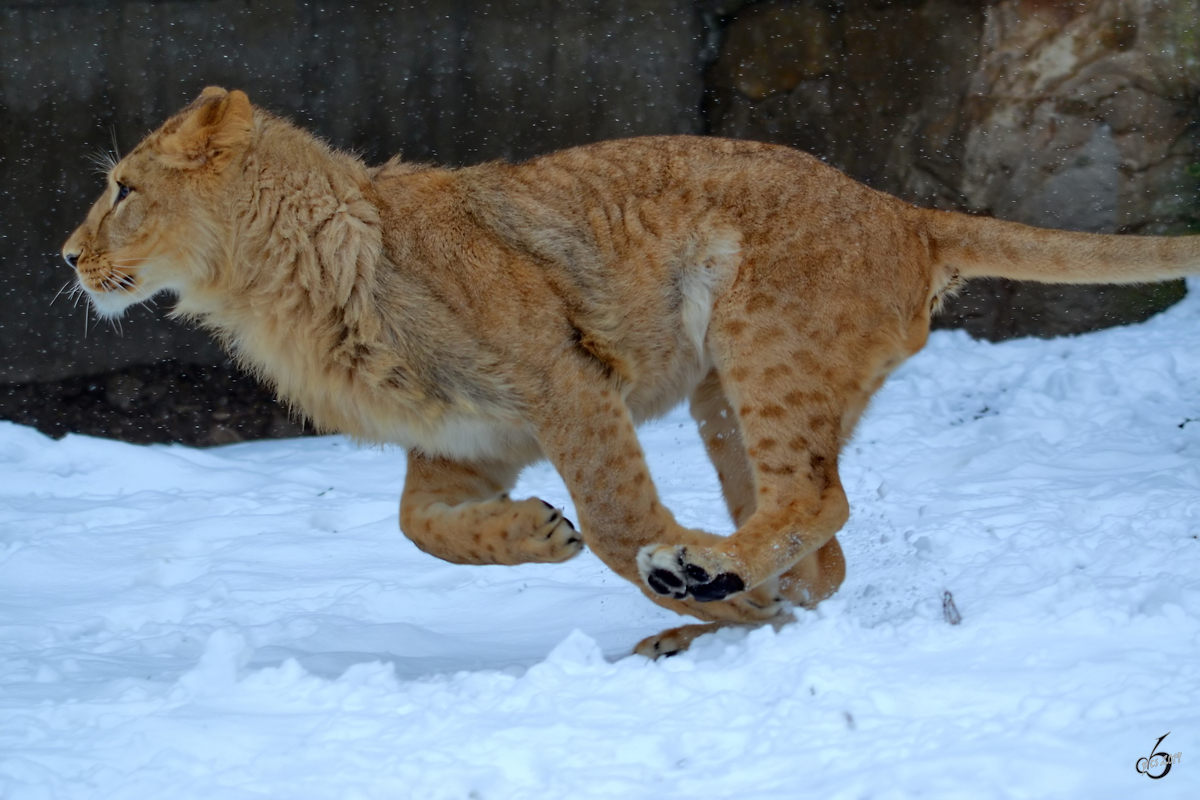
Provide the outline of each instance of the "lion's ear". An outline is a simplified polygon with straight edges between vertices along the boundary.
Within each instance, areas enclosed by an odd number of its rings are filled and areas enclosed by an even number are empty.
[[[163,161],[170,166],[182,169],[196,169],[204,167],[221,171],[249,144],[253,127],[253,109],[245,93],[238,90],[228,92],[218,87],[207,87],[197,99],[180,114],[174,127],[165,131],[158,148]]]

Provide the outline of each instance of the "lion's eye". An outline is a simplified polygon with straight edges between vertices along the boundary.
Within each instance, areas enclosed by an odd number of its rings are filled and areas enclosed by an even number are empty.
[[[132,191],[131,187],[120,183],[118,183],[118,192],[114,202],[114,206],[129,196]]]

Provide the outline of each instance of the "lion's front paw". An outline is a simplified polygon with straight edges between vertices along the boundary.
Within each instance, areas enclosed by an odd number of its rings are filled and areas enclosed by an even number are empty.
[[[736,572],[723,568],[720,558],[697,548],[690,548],[685,545],[651,545],[642,548],[638,555],[639,571],[646,584],[657,594],[681,600],[689,597],[701,602],[719,601],[746,590],[746,583]]]
[[[570,520],[565,517],[562,511],[539,499],[533,498],[517,503],[524,519],[533,524],[522,538],[515,537],[516,531],[506,532],[506,536],[513,536],[512,545],[523,556],[522,560],[534,562],[559,562],[567,560],[578,554],[583,548],[583,539]]]

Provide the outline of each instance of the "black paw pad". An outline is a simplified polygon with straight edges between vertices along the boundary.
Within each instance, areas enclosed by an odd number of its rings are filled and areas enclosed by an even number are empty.
[[[647,577],[647,583],[657,594],[680,598],[686,595],[686,591],[680,591],[684,586],[684,582],[677,576],[669,571],[662,569],[655,569]]]
[[[698,565],[692,564],[685,564],[684,571],[689,582],[700,583],[706,583],[710,580],[708,572]]]
[[[701,602],[708,602],[721,600],[730,595],[745,591],[744,581],[736,573],[726,572],[718,575],[710,581],[693,585],[688,588],[694,599]],[[688,570],[692,569],[694,565],[689,565]]]

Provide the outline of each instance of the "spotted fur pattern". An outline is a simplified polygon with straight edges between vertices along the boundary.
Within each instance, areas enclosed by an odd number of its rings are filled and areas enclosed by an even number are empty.
[[[400,510],[400,527],[423,551],[462,564],[501,564],[565,560],[585,545],[659,604],[717,625],[780,622],[793,604],[811,606],[838,589],[846,568],[836,536],[850,512],[838,473],[838,455],[871,397],[891,371],[925,344],[932,309],[960,280],[981,274],[1061,282],[1140,281],[1174,277],[1200,265],[1200,248],[1186,240],[1118,238],[1053,232],[912,207],[860,185],[806,154],[785,147],[710,138],[654,137],[588,145],[525,162],[446,170],[394,161],[373,169],[249,103],[244,93],[211,88],[110,169],[107,190],[63,249],[98,312],[113,315],[164,290],[178,295],[177,313],[213,330],[233,353],[319,428],[405,447],[409,465]],[[660,502],[634,428],[688,399],[738,530],[727,538],[681,526]],[[548,458],[566,482],[579,514],[579,529],[540,500],[512,500],[508,493],[525,464]],[[709,627],[689,626],[647,641],[638,650],[653,655],[678,650]]]

